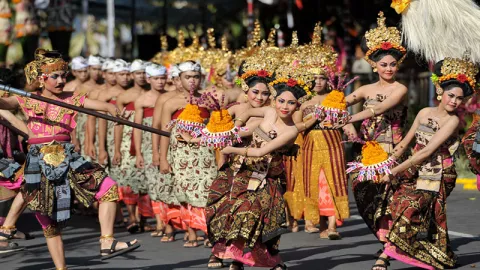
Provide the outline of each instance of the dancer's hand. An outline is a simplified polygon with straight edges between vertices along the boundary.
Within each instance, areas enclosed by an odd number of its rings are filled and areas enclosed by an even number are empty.
[[[114,156],[112,160],[112,165],[116,166],[120,165],[122,158],[121,153],[116,151],[114,154]]]
[[[227,155],[233,153],[233,150],[234,148],[230,146],[227,146],[221,150],[221,153]]]
[[[95,149],[96,150],[94,145],[90,145],[88,148],[87,152],[86,154],[93,160],[97,159],[96,158],[96,153]]]
[[[170,165],[166,160],[162,160],[161,162],[160,160],[160,173],[164,174],[171,173],[172,171],[172,169]]]
[[[140,154],[138,155],[136,155],[136,167],[140,169],[146,168],[145,167],[145,165],[143,156]]]
[[[101,165],[106,165],[107,163],[108,154],[107,151],[103,150],[100,150],[99,152],[98,159],[98,163]]]

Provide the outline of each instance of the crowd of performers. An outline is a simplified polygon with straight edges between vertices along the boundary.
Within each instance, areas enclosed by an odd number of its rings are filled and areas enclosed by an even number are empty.
[[[119,206],[125,205],[128,212],[125,228],[130,232],[149,231],[163,243],[173,242],[177,231],[185,231],[184,248],[197,248],[201,243],[212,249],[207,268],[223,268],[225,260],[231,260],[230,269],[243,269],[244,265],[280,269],[287,269],[279,254],[280,236],[289,231],[298,232],[298,220],[305,219],[305,231],[330,240],[341,239],[337,229],[349,215],[347,172],[351,175],[353,192],[360,215],[383,246],[372,270],[387,269],[392,258],[423,269],[444,269],[456,266],[456,257],[450,248],[446,220],[446,200],[456,184],[454,154],[461,143],[458,135],[459,117],[457,110],[464,101],[476,107],[477,99],[469,99],[477,88],[478,67],[475,56],[442,55],[440,59],[429,58],[428,51],[419,52],[429,60],[437,60],[432,78],[438,97],[438,106],[421,109],[409,130],[405,130],[407,88],[394,79],[406,54],[398,28],[386,26],[385,17],[380,12],[377,26],[366,33],[362,43],[368,61],[379,77],[378,82],[363,86],[347,96],[343,92],[352,81],[335,71],[337,56],[332,47],[322,43],[320,26],[315,27],[310,44],[299,45],[294,35],[292,44],[284,49],[276,47],[271,33],[267,41],[260,42],[257,26],[247,47],[234,53],[228,51],[223,40],[221,49],[215,47],[213,33],[209,31],[209,48],[200,47],[197,38],[190,47],[185,47],[180,32],[178,49],[160,52],[151,62],[102,59],[97,56],[73,58],[69,68],[75,79],[67,83],[68,65],[57,52],[37,49],[35,59],[24,68],[27,84],[43,97],[108,114],[170,133],[168,137],[121,125],[29,97],[6,94],[0,100],[1,115],[0,206],[1,213],[0,248],[2,252],[19,251],[23,248],[10,240],[31,237],[16,230],[16,221],[26,207],[33,211],[41,226],[56,269],[66,269],[61,231],[71,216],[73,203],[97,208],[101,232],[100,254],[103,261],[140,247],[138,241],[120,242],[113,237],[114,227],[121,227],[124,222]],[[478,109],[474,121],[463,142],[473,170],[479,175]],[[351,163],[346,164],[344,145],[346,139],[363,145],[361,154]],[[349,116],[348,107],[363,102],[363,110]],[[410,7],[395,6],[400,13],[407,14],[417,7],[413,2]],[[155,217],[157,226],[151,227],[144,220]],[[360,127],[358,134],[354,124],[358,121]]]

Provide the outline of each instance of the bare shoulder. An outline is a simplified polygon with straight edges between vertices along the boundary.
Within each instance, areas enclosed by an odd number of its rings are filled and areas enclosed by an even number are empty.
[[[397,81],[396,83],[395,81],[395,86],[396,90],[395,88],[396,91],[400,91],[404,93],[407,93],[408,91],[407,85],[406,87],[404,84],[403,84]]]

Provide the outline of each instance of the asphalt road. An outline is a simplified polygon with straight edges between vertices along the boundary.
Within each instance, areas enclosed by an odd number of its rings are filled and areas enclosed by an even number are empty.
[[[151,238],[148,233],[134,235],[142,242],[142,247],[126,256],[117,258],[104,262],[99,261],[99,227],[94,217],[75,216],[64,231],[64,237],[67,261],[70,269],[159,269],[163,270],[178,269],[205,269],[210,250],[203,247],[186,249],[182,247],[183,243],[183,234],[178,234],[176,242],[165,244],[159,242],[159,238]],[[323,269],[356,270],[370,269],[374,262],[373,255],[381,246],[366,227],[356,211],[355,204],[351,202],[352,215],[339,230],[344,239],[338,241],[320,240],[317,234],[308,234],[302,231],[282,236],[281,249],[281,256],[291,269]],[[480,268],[480,192],[463,190],[460,185],[448,199],[448,222],[452,246],[459,257],[460,269],[469,269]],[[19,244],[26,246],[27,250],[13,255],[0,257],[0,269],[20,269],[24,270],[53,269],[53,264],[50,259],[43,235],[38,225],[31,214],[24,214],[18,224],[19,229],[28,229],[38,238],[28,241],[19,241]],[[122,240],[129,240],[133,237],[121,229],[117,229],[116,237]],[[392,266],[388,269],[417,269],[392,260]]]

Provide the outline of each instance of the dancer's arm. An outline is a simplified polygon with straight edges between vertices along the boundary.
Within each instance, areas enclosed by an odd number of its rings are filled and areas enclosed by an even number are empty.
[[[16,97],[14,96],[9,96],[11,97],[0,98],[0,109],[7,110],[14,110],[18,108],[19,107],[19,103]]]
[[[9,122],[12,126],[25,133],[28,134],[28,129],[26,124],[21,120],[14,115],[14,114],[7,110],[0,110],[0,117],[4,119]]]
[[[349,123],[353,123],[382,114],[391,109],[397,106],[402,103],[407,95],[408,90],[403,84],[400,88],[394,90],[392,94],[383,101],[377,104],[371,108],[366,109],[358,113],[351,116]]]
[[[269,142],[260,148],[255,148],[227,147],[220,151],[224,154],[229,154],[244,155],[248,157],[261,157],[283,147],[292,143],[296,138],[299,132],[293,128],[283,133],[279,136],[273,140]]]
[[[427,114],[429,109],[427,108],[422,110],[417,114],[417,115],[409,131],[408,132],[404,137],[401,142],[398,143],[394,149],[392,153],[392,158],[397,159],[399,159],[404,153],[409,145],[415,137],[416,130],[417,130],[420,124],[420,119],[421,119]]]

